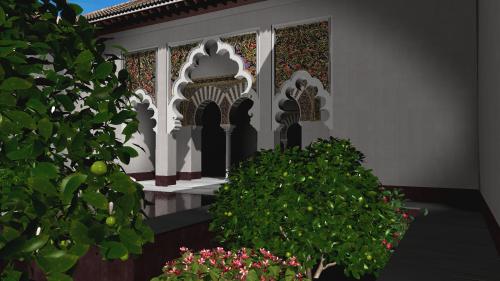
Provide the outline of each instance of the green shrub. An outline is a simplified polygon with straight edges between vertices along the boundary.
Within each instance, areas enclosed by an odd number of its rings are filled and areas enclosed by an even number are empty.
[[[127,259],[129,254],[139,254],[144,243],[152,240],[152,232],[142,221],[140,201],[143,196],[142,187],[131,180],[116,163],[118,159],[126,163],[138,153],[118,139],[114,128],[123,126],[127,140],[136,131],[138,122],[128,100],[133,95],[127,89],[128,73],[123,70],[116,75],[115,56],[105,56],[104,39],[96,39],[94,27],[80,16],[81,8],[63,1],[33,0],[1,0],[0,5],[0,261],[8,266],[1,274],[1,280],[27,279],[27,275],[14,270],[13,263],[20,260],[29,265],[32,260],[45,272],[49,280],[71,280],[66,274],[87,251],[90,245],[97,245],[106,259]],[[109,207],[113,201],[114,209]]]
[[[259,152],[254,158],[242,163],[231,171],[229,181],[219,191],[211,211],[215,218],[210,228],[218,234],[218,239],[227,247],[235,248],[242,247],[259,248],[263,247],[280,256],[295,255],[309,270],[319,264],[316,276],[327,266],[340,265],[344,267],[346,275],[358,278],[366,274],[375,274],[386,265],[391,253],[406,230],[410,219],[406,213],[400,212],[403,206],[402,197],[397,190],[386,190],[380,187],[379,180],[367,169],[362,166],[363,155],[352,146],[349,141],[330,138],[330,140],[318,140],[303,150],[295,148],[282,152],[277,149]]]

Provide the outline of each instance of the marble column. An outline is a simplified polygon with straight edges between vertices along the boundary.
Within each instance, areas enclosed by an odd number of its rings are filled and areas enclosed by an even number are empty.
[[[224,129],[225,135],[225,141],[226,139],[225,150],[225,169],[226,171],[225,176],[226,180],[228,177],[231,164],[231,138],[232,130],[233,132],[235,126],[233,125],[232,125],[225,124],[220,126]]]

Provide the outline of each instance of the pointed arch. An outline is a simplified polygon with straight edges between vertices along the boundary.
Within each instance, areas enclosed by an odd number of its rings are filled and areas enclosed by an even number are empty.
[[[238,71],[234,77],[237,79],[241,79],[246,81],[246,86],[239,96],[245,96],[249,95],[255,97],[255,93],[252,89],[252,85],[253,81],[252,76],[245,68],[244,63],[244,59],[236,53],[234,47],[229,44],[222,41],[218,38],[212,38],[210,39],[206,39],[191,50],[186,61],[181,68],[178,78],[174,82],[172,87],[173,95],[168,105],[167,116],[167,133],[171,133],[180,129],[182,125],[181,121],[183,117],[179,110],[179,106],[182,101],[186,100],[182,93],[183,88],[188,84],[193,82],[189,77],[189,73],[196,65],[197,58],[204,56],[209,56],[206,49],[208,42],[215,42],[217,46],[216,54],[221,55],[228,54],[230,60],[235,62],[238,66]]]

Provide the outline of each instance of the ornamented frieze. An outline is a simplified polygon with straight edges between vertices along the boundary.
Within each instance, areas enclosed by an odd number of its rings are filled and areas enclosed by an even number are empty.
[[[290,27],[278,28],[275,31],[274,63],[275,71],[275,85],[276,89],[275,93],[278,94],[283,83],[291,78],[292,74],[299,70],[305,70],[313,77],[318,78],[322,83],[325,89],[329,89],[330,85],[330,51],[329,24],[328,20],[316,23],[300,25]]]
[[[183,45],[176,46],[170,48],[170,75],[172,83],[179,77],[179,73],[183,65],[186,61],[191,50],[197,46],[198,46],[200,42],[194,42],[196,43],[191,43]]]
[[[244,68],[252,74],[253,80],[253,85],[254,91],[256,88],[256,82],[257,60],[257,33],[248,33],[250,34],[239,35],[220,39],[223,40],[222,41],[231,45],[235,48],[236,55],[237,54],[244,59]]]
[[[150,51],[138,52],[125,55],[125,67],[128,71],[130,76],[131,82],[129,85],[129,89],[134,92],[140,89],[144,90],[146,94],[150,96],[154,104],[156,104],[156,73],[156,50],[152,50]]]

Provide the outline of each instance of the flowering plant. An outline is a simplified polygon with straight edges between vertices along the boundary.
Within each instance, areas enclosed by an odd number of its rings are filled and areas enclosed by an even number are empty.
[[[304,276],[303,268],[296,258],[291,256],[286,259],[282,259],[262,248],[256,252],[256,250],[243,248],[237,251],[226,250],[220,247],[212,250],[202,250],[197,254],[184,247],[179,248],[183,256],[175,260],[167,262],[163,270],[164,274],[151,280],[154,281],[198,280],[222,280],[263,281],[277,281],[281,280],[292,281],[299,280],[308,281]]]

